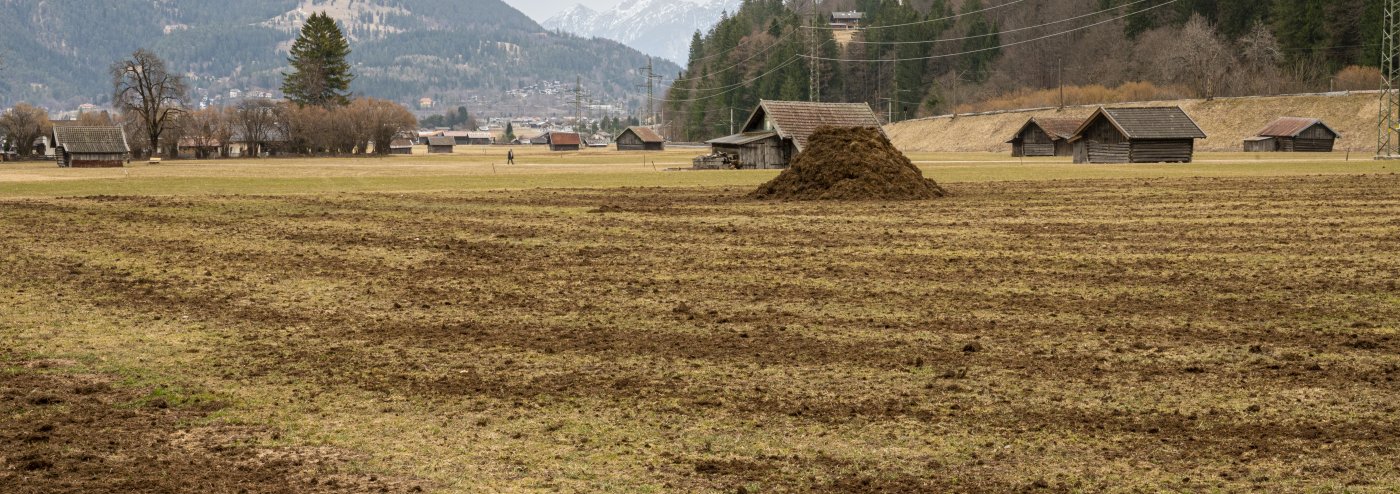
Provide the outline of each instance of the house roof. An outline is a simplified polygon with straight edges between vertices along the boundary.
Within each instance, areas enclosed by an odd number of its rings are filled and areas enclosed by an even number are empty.
[[[846,12],[832,12],[831,17],[834,19],[856,19],[858,20],[864,18],[864,13],[857,11],[848,11]]]
[[[448,136],[433,136],[428,138],[428,146],[454,146],[456,143],[455,138]]]
[[[666,140],[652,129],[647,127],[629,127],[619,134],[619,138],[623,134],[630,132],[637,136],[643,143],[664,143]]]
[[[1306,130],[1316,125],[1321,125],[1335,136],[1340,136],[1340,134],[1320,120],[1313,118],[1287,117],[1281,117],[1270,124],[1257,133],[1258,136],[1267,137],[1296,137]]]
[[[878,129],[884,135],[883,127],[867,103],[828,103],[761,100],[758,106],[751,115],[744,127],[745,132],[768,130],[775,130],[782,138],[794,140],[798,151],[805,149],[808,137],[818,128],[826,126],[839,127],[868,127]],[[764,129],[764,118],[771,122],[772,129]]]
[[[469,139],[491,139],[495,137],[491,132],[479,131],[471,131],[466,134]]]
[[[119,126],[91,126],[61,125],[54,128],[55,147],[63,147],[67,153],[100,154],[107,154],[128,153],[129,149],[124,132]]]
[[[1005,142],[1014,142],[1032,125],[1036,125],[1042,129],[1052,140],[1059,140],[1068,139],[1072,137],[1084,121],[1083,119],[1071,118],[1046,118],[1032,117],[1011,137],[1013,138]]]
[[[779,134],[774,131],[764,131],[762,132],[750,132],[737,134],[707,141],[706,144],[743,145],[774,137]]]
[[[1201,139],[1207,137],[1197,124],[1178,106],[1166,107],[1118,108],[1099,108],[1077,128],[1071,140],[1078,140],[1090,124],[1101,116],[1107,118],[1110,123],[1129,139]]]
[[[581,145],[581,139],[579,134],[570,132],[553,132],[548,134],[549,143],[552,145]]]

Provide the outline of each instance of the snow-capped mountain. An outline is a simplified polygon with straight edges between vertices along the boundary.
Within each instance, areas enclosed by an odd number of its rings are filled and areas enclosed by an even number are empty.
[[[594,10],[582,5],[578,5],[543,22],[543,27],[589,37],[597,37],[618,41],[642,52],[667,59],[684,66],[687,61],[691,36],[696,30],[705,31],[718,22],[723,12],[737,10],[742,0],[625,0],[612,8],[604,11]]]

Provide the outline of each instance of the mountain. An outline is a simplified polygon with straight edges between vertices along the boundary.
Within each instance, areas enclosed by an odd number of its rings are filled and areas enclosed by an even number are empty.
[[[725,12],[734,13],[739,7],[742,0],[627,0],[606,11],[597,11],[582,5],[578,5],[543,22],[545,28],[586,37],[597,37],[618,41],[645,53],[678,63],[687,62],[691,35],[697,31],[706,32],[719,21]]]
[[[499,0],[240,0],[232,4],[225,0],[0,0],[0,108],[22,100],[65,109],[81,103],[106,103],[111,88],[107,67],[139,48],[150,48],[168,61],[172,69],[186,72],[199,97],[214,99],[230,90],[276,93],[286,64],[286,49],[309,14],[324,11],[339,21],[351,42],[355,80],[351,88],[355,93],[409,103],[426,96],[444,102],[462,102],[475,108],[495,106],[501,111],[544,106],[557,110],[564,97],[556,89],[583,80],[583,88],[595,102],[637,107],[645,102],[637,87],[643,79],[638,69],[646,64],[646,55],[617,42],[549,32],[528,17]],[[664,63],[657,70],[674,73],[680,67]],[[547,95],[521,89],[554,87]]]

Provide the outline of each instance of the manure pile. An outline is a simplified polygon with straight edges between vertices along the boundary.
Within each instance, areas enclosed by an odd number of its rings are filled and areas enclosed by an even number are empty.
[[[923,177],[922,171],[890,143],[877,129],[857,127],[847,128],[823,127],[812,134],[804,151],[796,156],[788,169],[772,180],[760,186],[751,196],[760,199],[801,200],[910,200],[931,199],[945,196],[945,191],[934,181]]]

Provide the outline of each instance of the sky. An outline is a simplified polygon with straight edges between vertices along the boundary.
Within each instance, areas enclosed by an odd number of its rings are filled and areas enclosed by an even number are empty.
[[[620,0],[505,0],[506,3],[519,10],[537,21],[543,21],[578,4],[583,4],[595,10],[603,10],[618,4]]]

